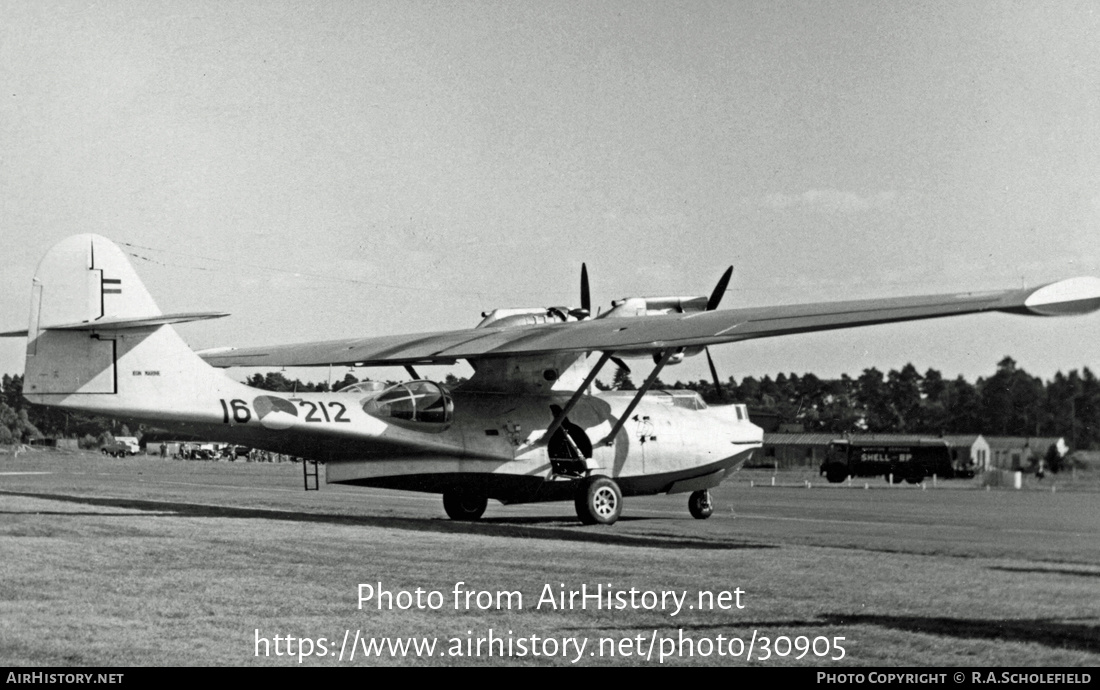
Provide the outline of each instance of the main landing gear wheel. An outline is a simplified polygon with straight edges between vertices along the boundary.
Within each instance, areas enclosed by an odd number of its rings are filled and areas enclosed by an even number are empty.
[[[476,521],[483,515],[487,506],[487,497],[455,492],[443,492],[443,503],[445,511],[450,518],[457,521]]]
[[[692,493],[689,498],[688,504],[689,510],[692,516],[697,519],[708,519],[713,513],[713,506],[710,495],[708,490],[700,490]]]
[[[610,525],[617,521],[621,513],[622,507],[622,494],[617,484],[611,478],[598,476],[581,481],[578,486],[575,501],[576,512],[582,523],[587,525],[602,524]]]

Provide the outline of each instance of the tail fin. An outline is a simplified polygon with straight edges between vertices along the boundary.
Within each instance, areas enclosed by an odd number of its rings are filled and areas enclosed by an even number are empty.
[[[38,265],[33,283],[24,386],[24,394],[31,402],[97,410],[107,413],[132,414],[158,407],[183,411],[196,386],[220,375],[195,355],[168,323],[211,317],[222,314],[163,315],[120,248],[102,236],[87,234],[70,237],[53,246]]]

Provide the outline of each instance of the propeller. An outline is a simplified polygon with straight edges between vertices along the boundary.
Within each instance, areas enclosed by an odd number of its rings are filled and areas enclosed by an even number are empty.
[[[715,386],[716,395],[720,400],[724,400],[725,396],[719,380],[718,374],[712,358],[709,352],[709,348],[704,348],[707,358],[708,363]]]
[[[581,296],[581,307],[569,310],[569,314],[581,321],[591,315],[591,305],[589,283],[586,264],[582,263],[580,290]]]
[[[733,266],[730,266],[723,274],[708,300],[706,310],[711,311],[716,309],[720,303],[731,279],[733,271]],[[716,395],[720,401],[725,399],[724,390],[719,379],[718,374],[708,347],[704,347],[715,388]]]
[[[589,280],[586,263],[582,263],[580,286],[580,308],[570,310],[570,314],[579,320],[583,320],[591,315],[591,301]],[[620,358],[612,355],[609,359],[613,362],[628,375],[632,373],[630,367]]]
[[[716,309],[721,301],[731,279],[734,266],[730,266],[723,274],[708,300],[707,304],[706,311],[711,311]]]
[[[581,308],[586,311],[591,312],[591,305],[588,274],[586,264],[582,262],[581,281]]]

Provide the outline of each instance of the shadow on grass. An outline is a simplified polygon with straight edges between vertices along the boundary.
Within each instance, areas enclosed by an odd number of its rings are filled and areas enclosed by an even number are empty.
[[[999,571],[1029,573],[1067,575],[1085,577],[1100,578],[1100,571],[1087,571],[1062,568],[1034,568],[1003,566],[990,566],[989,569]]]
[[[526,524],[533,525],[545,525],[556,523],[561,526],[577,526],[577,520],[556,515],[552,516],[500,517],[478,519],[478,524],[522,525]],[[630,517],[625,516],[618,519],[617,523],[642,522],[650,521],[654,519],[652,518],[634,516]]]
[[[562,541],[573,541],[668,549],[710,549],[721,550],[778,548],[774,546],[723,538],[655,535],[630,535],[613,532],[614,527],[582,527],[557,517],[539,518],[494,519],[475,522],[458,522],[436,518],[422,519],[373,516],[358,516],[251,508],[243,508],[161,501],[115,498],[100,498],[26,492],[0,491],[0,495],[9,495],[97,506],[140,510],[142,516],[256,519],[371,527],[449,534],[462,534]],[[74,517],[91,516],[95,513],[56,513]],[[23,511],[27,516],[45,511]]]
[[[913,633],[919,633],[970,640],[981,639],[1003,642],[1032,643],[1055,649],[1070,649],[1100,654],[1100,627],[1041,619],[1006,619],[996,620],[962,619],[910,616],[824,614],[815,619],[758,620],[718,623],[675,625],[685,633],[709,633],[716,631],[736,634],[739,629],[742,637],[758,629],[761,635],[769,636],[766,629],[779,629],[782,635],[792,638],[802,634],[812,638],[817,630],[828,627],[871,625]],[[600,625],[596,630],[615,630],[632,631],[641,629],[637,626],[614,626]],[[800,632],[800,628],[811,629]]]
[[[1073,649],[1096,653],[1100,652],[1100,629],[1095,626],[1054,621],[1047,619],[1003,619],[997,620],[934,618],[903,616],[862,615],[827,615],[822,617],[823,622],[833,625],[853,625],[870,624],[905,631],[967,639],[986,639],[1006,642],[1033,643],[1056,649]]]
[[[178,516],[178,513],[171,511],[146,511],[125,513],[81,511],[80,512],[52,511],[21,510],[19,511],[0,511],[0,515],[31,515],[54,516],[72,516],[117,517],[122,518],[138,516]]]

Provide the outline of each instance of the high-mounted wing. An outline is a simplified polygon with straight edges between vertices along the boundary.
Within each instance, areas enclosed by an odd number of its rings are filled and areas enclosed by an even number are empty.
[[[1063,280],[1037,288],[878,299],[647,316],[516,327],[471,329],[409,335],[387,336],[211,351],[199,354],[210,364],[220,367],[245,366],[397,365],[427,363],[453,363],[458,360],[590,351],[623,352],[661,351],[669,348],[698,347],[773,336],[994,311],[1044,316],[1082,314],[1100,309],[1100,278],[1086,277]]]

